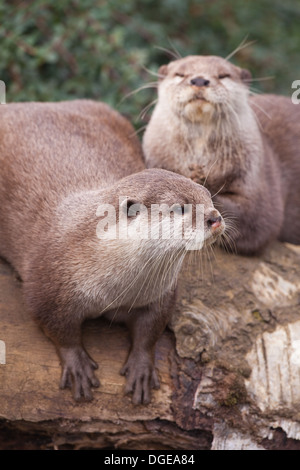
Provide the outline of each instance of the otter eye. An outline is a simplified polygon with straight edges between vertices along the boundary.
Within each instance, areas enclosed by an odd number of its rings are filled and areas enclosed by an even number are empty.
[[[121,204],[121,208],[128,218],[135,218],[140,212],[140,203],[137,201],[133,199],[128,199],[130,198],[123,200]]]
[[[173,208],[172,206],[172,212],[173,210],[174,214],[179,215],[184,215],[185,211],[185,206],[183,205],[178,204],[174,204]]]
[[[221,79],[227,78],[231,78],[231,76],[232,75],[228,74],[223,73],[225,74],[219,74],[218,78]]]
[[[141,204],[136,201],[131,201],[131,200],[127,202],[127,214],[128,218],[134,218],[140,214],[141,210]]]

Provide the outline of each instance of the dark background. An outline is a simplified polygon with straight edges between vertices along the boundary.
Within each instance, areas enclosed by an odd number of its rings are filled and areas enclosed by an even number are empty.
[[[130,118],[136,127],[141,127],[143,123],[139,116],[144,107],[156,98],[156,89],[142,90],[125,98],[128,94],[145,84],[157,80],[146,69],[157,72],[158,66],[171,60],[171,55],[161,48],[176,51],[183,56],[190,54],[212,54],[226,57],[244,41],[251,43],[234,55],[231,60],[237,65],[250,69],[255,79],[274,77],[253,82],[253,91],[274,92],[292,96],[291,83],[300,78],[299,54],[300,48],[300,0],[211,0],[207,1],[197,0],[115,0],[107,2],[101,0],[17,1],[2,0],[0,4],[0,79],[6,83],[7,92],[6,101],[53,101],[78,98],[89,98],[105,101]]]

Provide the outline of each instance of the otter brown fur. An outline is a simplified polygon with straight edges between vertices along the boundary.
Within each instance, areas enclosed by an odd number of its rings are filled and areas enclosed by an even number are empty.
[[[203,184],[212,192],[214,202],[222,214],[231,217],[236,229],[231,232],[232,245],[240,254],[257,254],[270,241],[274,239],[300,244],[300,106],[293,104],[290,98],[273,95],[250,96],[249,87],[251,73],[234,65],[222,58],[214,56],[188,56],[161,67],[159,71],[158,100],[144,135],[143,146],[147,166],[162,168],[178,172]]]
[[[124,321],[129,326],[132,336],[132,348],[122,371],[127,377],[126,392],[133,392],[133,403],[150,402],[150,387],[158,387],[159,383],[154,367],[154,350],[156,342],[166,326],[171,312],[178,271],[184,255],[183,248],[187,241],[118,239],[99,239],[97,228],[102,215],[97,211],[102,204],[114,205],[119,221],[123,208],[129,221],[127,210],[129,202],[143,204],[148,208],[152,203],[179,204],[203,204],[207,221],[205,238],[212,241],[223,229],[223,223],[215,219],[220,216],[214,208],[208,191],[186,178],[164,170],[146,170],[143,161],[141,147],[129,122],[105,104],[82,100],[72,102],[50,103],[17,103],[0,106],[0,255],[13,265],[22,278],[24,299],[34,317],[56,346],[62,363],[61,388],[72,387],[75,400],[92,398],[91,388],[100,385],[95,373],[96,364],[89,356],[81,343],[81,327],[84,320],[106,313],[109,318]],[[119,197],[125,197],[126,204],[119,209]],[[130,217],[130,224],[137,224],[140,216]]]

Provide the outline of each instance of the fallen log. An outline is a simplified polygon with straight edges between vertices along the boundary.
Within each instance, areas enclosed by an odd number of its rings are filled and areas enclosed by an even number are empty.
[[[60,364],[54,347],[33,321],[22,300],[22,284],[9,265],[2,261],[0,269],[0,449],[141,449],[152,450],[257,449],[300,449],[300,247],[275,242],[259,257],[244,257],[225,253],[216,249],[210,258],[193,254],[187,259],[181,273],[178,286],[178,299],[171,324],[157,344],[156,363],[161,382],[161,389],[152,393],[152,402],[146,406],[132,406],[130,396],[124,396],[125,379],[119,373],[129,349],[128,332],[123,326],[111,324],[101,319],[87,322],[84,327],[84,343],[91,356],[99,363],[98,376],[102,385],[94,393],[94,401],[87,403],[74,403],[69,390],[59,390]]]

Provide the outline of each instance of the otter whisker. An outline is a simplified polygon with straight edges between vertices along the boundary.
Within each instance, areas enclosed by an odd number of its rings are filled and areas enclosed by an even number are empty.
[[[144,66],[142,66],[142,68],[145,72],[149,73],[149,74],[159,78],[162,78],[162,75],[158,73],[151,70]]]
[[[225,186],[226,182],[224,182],[224,183],[220,189],[212,196],[211,197],[212,199],[220,193]]]
[[[154,88],[154,89],[158,87],[158,82],[150,82],[146,84],[141,86],[135,90],[132,91],[128,93],[121,99],[120,103],[123,103],[124,100],[133,95],[143,90],[148,89]]]
[[[158,49],[164,52],[172,57],[176,60],[180,59],[181,57],[177,51],[174,52],[166,48],[159,46],[154,46],[154,48]]]
[[[151,269],[154,264],[156,264],[158,263],[158,259],[157,259],[154,254],[152,258],[153,264],[153,265],[150,265],[145,276],[143,281],[136,295],[133,300],[129,309],[128,310],[128,315],[134,307],[135,305],[135,303],[141,293],[144,286],[149,279],[151,274],[153,278],[153,270]],[[159,294],[158,297],[159,299]]]
[[[223,161],[225,157],[231,159],[232,155],[233,149],[241,150],[241,145],[239,137],[232,134],[232,129],[236,128],[236,122],[240,129],[241,124],[237,114],[231,105],[231,104],[226,101],[224,103],[216,105],[216,111],[215,115],[217,122],[216,126],[216,130],[211,130],[211,134],[215,134],[215,138],[217,142],[216,146],[218,154],[218,160]]]
[[[138,117],[138,119],[142,119],[142,121],[145,117],[145,116],[147,113],[151,108],[153,106],[157,103],[158,99],[156,99],[154,100],[143,108]]]
[[[245,48],[249,47],[257,42],[256,40],[251,40],[253,41],[246,42],[248,37],[248,35],[246,35],[246,36],[242,41],[237,48],[232,51],[232,52],[224,59],[229,61],[233,56],[237,54],[237,53]]]
[[[175,274],[174,278],[177,277],[184,258],[185,256],[185,248],[182,248],[182,251],[178,253],[176,253],[168,259],[168,263],[166,268],[164,272],[164,281],[166,281],[167,277],[169,274],[175,263],[177,262],[177,266],[174,273]],[[163,291],[162,293],[161,291],[160,296],[162,298]]]
[[[237,124],[239,128],[240,131],[242,127],[240,118],[230,102],[227,99],[226,104],[227,108],[230,110],[231,114],[231,116],[228,112],[226,116],[227,117],[229,118],[234,117]],[[235,128],[234,123],[231,123],[231,119],[230,118],[231,129]]]
[[[182,240],[178,240],[178,247],[176,246],[174,250],[167,259],[167,264],[166,268],[164,272],[164,281],[165,281],[170,270],[175,263],[177,259],[181,256],[182,253],[185,253],[185,245],[182,244]],[[182,260],[180,260],[180,262],[178,266],[177,265],[177,270],[179,270],[181,265]]]
[[[143,287],[147,281],[150,274],[151,273],[153,264],[157,261],[156,255],[155,251],[152,255],[142,267],[132,281],[123,291],[120,295],[124,298],[129,291],[139,280],[143,276],[145,268],[148,267],[147,272],[146,270],[146,275],[139,290],[134,299],[132,302],[131,306],[127,311],[128,315],[134,307],[135,302],[141,292]],[[114,313],[114,314],[111,320],[111,325],[115,319],[120,307],[121,306],[119,306]],[[108,308],[112,306],[115,301],[119,300],[118,296],[108,307]],[[158,294],[158,298],[159,300],[159,296]]]
[[[206,187],[206,183],[210,173],[213,167],[217,162],[217,159],[215,159],[213,163],[211,165],[208,171],[204,181],[203,184],[204,187]]]
[[[251,86],[249,88],[250,96],[262,95],[261,94],[263,93],[262,90],[259,89],[255,87]]]
[[[226,223],[225,221],[226,227],[226,231],[225,233],[229,235],[231,237],[236,237],[240,236],[240,230],[235,226],[237,225],[233,224],[232,223],[227,221]]]
[[[234,215],[227,210],[223,210],[225,209],[221,210],[222,214],[222,216],[226,225],[226,227],[232,226],[232,227],[236,226],[236,221],[238,220],[238,216]],[[214,203],[214,205],[218,205],[216,204]]]
[[[251,104],[257,107],[264,115],[270,119],[272,119],[270,115],[259,105],[255,102],[253,101]]]
[[[258,127],[259,127],[260,131],[262,131],[263,133],[263,128],[259,118],[256,113],[255,109],[252,108],[253,116]]]
[[[188,150],[192,159],[191,161],[195,160],[196,155],[195,154],[193,147],[192,147],[188,138],[188,132],[183,121],[181,121],[180,124],[180,126],[182,130],[182,136]]]
[[[206,250],[206,258],[208,265],[208,269],[210,273],[211,278],[213,281],[214,283],[214,273],[213,264],[211,259],[211,255],[214,255],[214,253],[213,249],[211,245],[209,245]]]
[[[134,278],[133,279],[119,295],[113,299],[114,300],[104,307],[104,309],[99,313],[101,314],[106,311],[110,309],[114,303],[120,299],[125,296],[125,295],[131,288],[135,283],[138,278],[151,261],[154,256],[154,255],[151,257],[150,257],[138,272]]]
[[[151,272],[149,268],[146,278],[143,283],[141,289],[148,280],[151,288],[158,291],[158,298],[160,302],[163,292],[161,294],[162,287],[166,285],[164,271],[161,274],[161,270],[163,269],[169,258],[167,253],[162,253],[156,258],[154,258],[153,264],[154,268]],[[138,295],[137,295],[133,302],[133,303],[129,311],[131,310]],[[160,285],[157,289],[157,284],[160,279]],[[161,245],[161,241],[157,239],[159,245]],[[155,279],[153,286],[152,286],[151,282]],[[140,289],[139,293],[142,290]],[[160,252],[160,247],[159,250]]]
[[[159,300],[162,301],[163,299],[163,292],[162,285],[166,285],[166,280],[167,276],[166,271],[171,262],[170,258],[172,258],[172,253],[171,255],[166,257],[163,260],[162,257],[157,267],[156,271],[153,271],[153,276],[151,277],[155,277],[155,279],[154,288],[158,290],[159,294],[158,295]],[[159,286],[159,276],[161,276],[161,281]]]
[[[177,257],[178,249],[182,243],[182,239],[179,239],[178,242],[173,245],[173,254],[172,252],[170,253],[162,259],[161,260],[157,267],[157,271],[155,273],[154,270],[152,275],[156,277],[156,281],[154,285],[155,290],[156,288],[160,278],[161,279],[160,286],[160,290],[163,285],[166,284],[166,281],[169,269],[168,270],[168,266],[170,266],[170,269],[175,262]],[[162,224],[158,224],[159,228],[163,228]],[[159,273],[162,268],[163,270],[162,274]],[[163,241],[161,241],[161,243],[166,243]],[[171,262],[174,260],[174,263]],[[176,278],[176,274],[175,272],[175,276]]]
[[[244,79],[244,80],[247,84],[248,82],[250,83],[254,82],[265,81],[270,80],[275,78],[275,76],[265,76],[267,77],[254,78]]]
[[[199,264],[199,268],[201,271],[200,278],[202,282],[204,278],[204,266],[205,262],[204,259],[206,255],[206,250],[204,249],[202,250],[195,250],[191,252],[188,253],[187,258],[188,266],[189,268],[193,266],[195,262],[196,263]]]
[[[240,232],[233,220],[227,217],[224,217],[224,221],[226,226],[226,229],[221,238],[220,241],[225,247],[224,240],[225,240],[230,247],[232,252],[236,252],[236,245],[234,240],[240,236]]]
[[[172,40],[168,37],[168,41],[170,45],[177,57],[177,59],[181,59],[182,57],[182,56],[178,50],[175,46],[173,42],[174,41],[170,41]]]
[[[228,233],[224,233],[220,239],[220,243],[225,251],[230,252],[237,254],[237,249],[235,241],[234,241]]]
[[[134,132],[132,134],[131,133],[129,137],[131,138],[137,135],[145,130],[147,126],[147,124],[143,126],[142,126]]]

